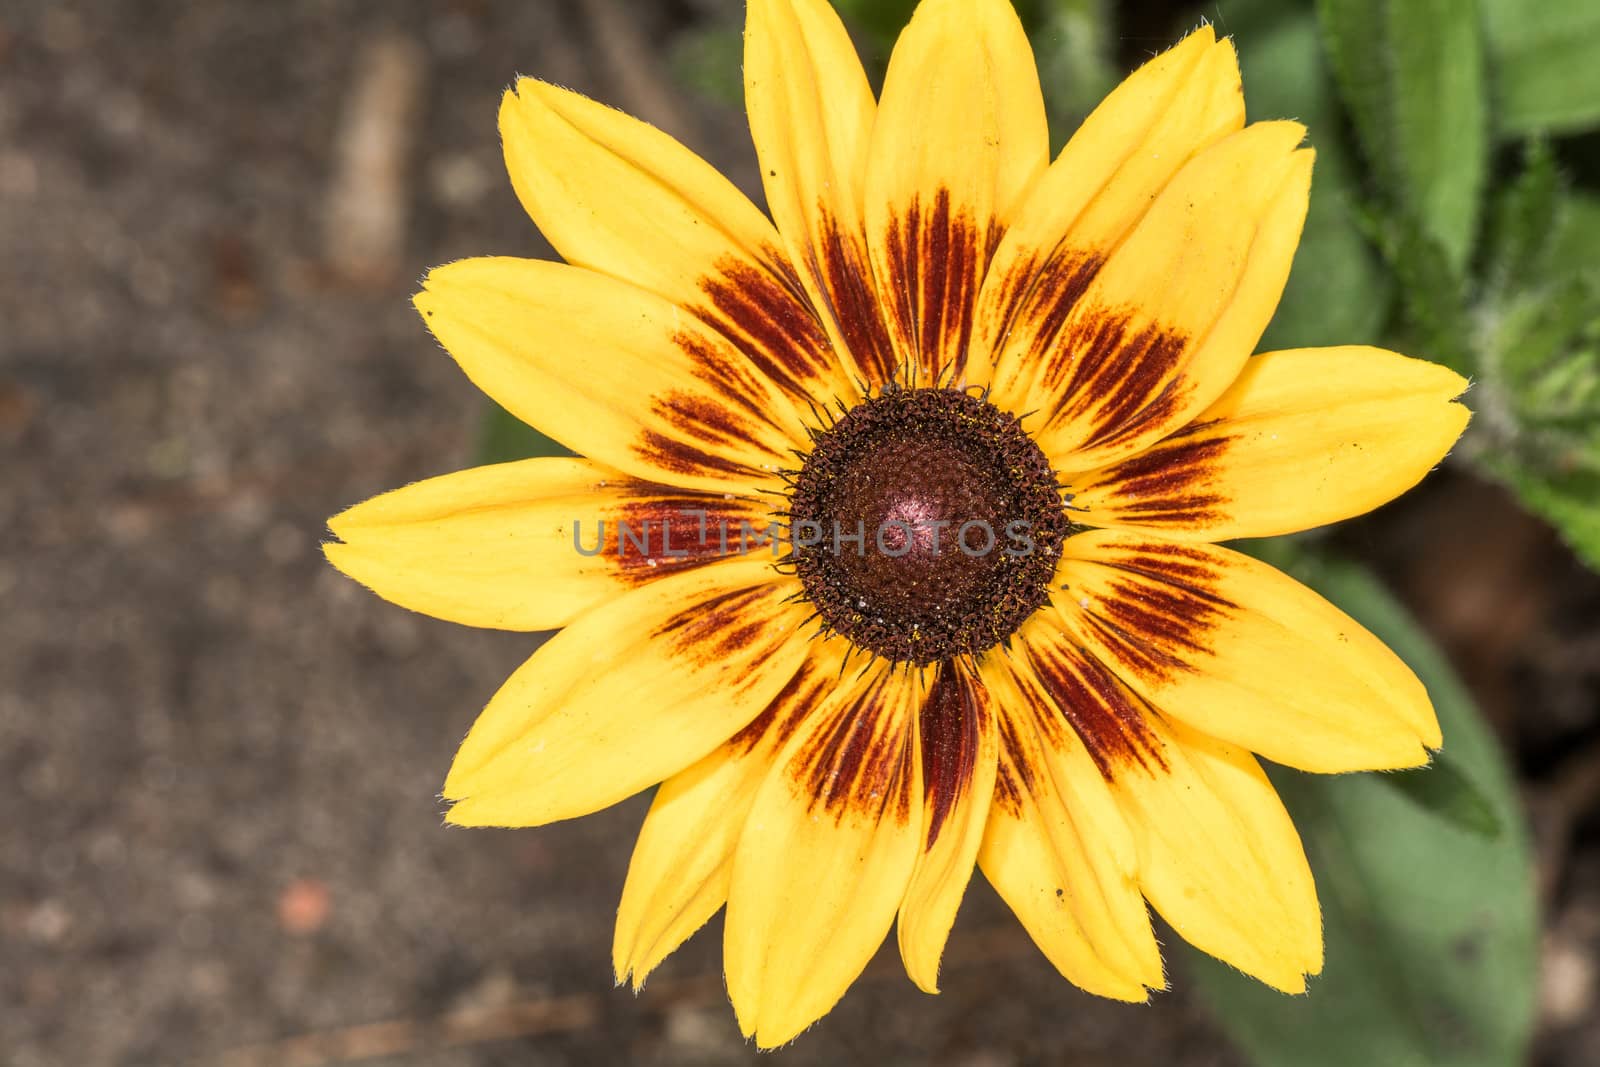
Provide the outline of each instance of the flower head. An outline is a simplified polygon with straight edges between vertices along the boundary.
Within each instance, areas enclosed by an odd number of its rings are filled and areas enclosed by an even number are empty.
[[[1442,739],[1426,693],[1407,667],[1355,622],[1291,579],[1214,541],[1297,531],[1362,513],[1412,486],[1444,455],[1468,421],[1457,374],[1385,351],[1354,347],[1251,354],[1281,296],[1305,214],[1313,157],[1296,122],[1246,123],[1234,50],[1204,26],[1127,78],[1050,161],[1040,89],[1026,36],[1006,0],[925,0],[896,45],[879,100],[826,0],[750,0],[745,62],[747,103],[771,220],[709,166],[660,131],[563,89],[526,78],[506,95],[500,118],[509,172],[522,203],[567,264],[489,257],[435,268],[415,305],[471,379],[512,412],[582,455],[469,469],[380,496],[333,519],[332,563],[395,603],[474,626],[559,631],[495,695],[464,742],[444,786],[451,823],[526,827],[589,813],[661,782],[635,850],[617,921],[614,968],[637,983],[724,904],[726,981],[742,1029],[764,1047],[787,1042],[836,1003],[893,927],[911,980],[929,992],[966,883],[978,866],[1062,974],[1091,993],[1137,1002],[1166,984],[1146,902],[1192,943],[1279,989],[1298,992],[1321,965],[1319,905],[1297,834],[1253,754],[1316,773],[1421,765]]]

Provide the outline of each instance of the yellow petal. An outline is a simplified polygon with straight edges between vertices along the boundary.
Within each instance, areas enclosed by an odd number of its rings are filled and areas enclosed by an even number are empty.
[[[1110,665],[1135,690],[1169,717],[1282,763],[1318,773],[1421,765],[1442,740],[1425,688],[1399,658],[1352,619],[1297,582],[1266,564],[1217,546],[1176,542],[1148,532],[1090,531],[1067,540],[1053,600],[1070,639]]]
[[[1012,659],[992,658],[984,665],[985,680],[1002,705],[1000,775],[979,862],[986,876],[1049,960],[1074,984],[1098,995],[1126,1001],[1145,1001],[1148,989],[1165,986],[1161,960],[1139,885],[1135,841],[1098,765],[1068,716],[1079,715],[1096,722],[1093,692],[1066,691],[1058,680],[1066,670],[1033,655],[1030,641],[1021,640],[1025,653]]]
[[[1297,122],[1267,122],[1249,126],[1200,152],[1162,189],[1142,219],[1086,278],[1064,281],[1030,328],[1011,330],[995,371],[993,401],[1012,410],[1041,410],[1035,438],[1059,470],[1087,470],[1132,454],[1191,420],[1230,386],[1253,350],[1282,293],[1306,211],[1312,160],[1309,150],[1295,150],[1305,131]]]
[[[984,833],[994,789],[998,745],[992,703],[982,684],[960,665],[948,661],[938,667],[918,715],[917,749],[923,785],[923,844],[900,910],[897,928],[899,948],[909,977],[925,992],[937,993],[938,964],[971,876]]]
[[[687,488],[746,495],[780,485],[773,472],[793,464],[791,450],[807,440],[795,407],[723,339],[675,306],[630,285],[564,264],[507,258],[477,258],[434,268],[414,301],[430,328],[476,385],[519,418],[580,453],[633,476]]]
[[[629,282],[691,312],[727,337],[758,369],[799,401],[807,395],[848,395],[853,386],[813,312],[773,226],[735,186],[687,148],[652,126],[560,87],[524,78],[504,98],[499,118],[508,171],[524,207],[554,247],[568,261]]]
[[[618,984],[631,977],[637,990],[651,971],[727,902],[734,850],[748,812],[782,742],[824,698],[838,680],[844,641],[818,640],[796,676],[754,721],[706,758],[666,780],[659,789],[634,848],[618,914],[612,953]]]
[[[326,555],[340,570],[400,606],[466,625],[515,630],[562,628],[583,612],[655,577],[706,564],[726,555],[719,546],[720,530],[732,530],[735,545],[741,522],[762,530],[768,521],[760,506],[641,483],[585,459],[542,458],[475,468],[430,479],[375,497],[328,520],[339,541],[323,545]]]
[[[1304,992],[1306,976],[1319,973],[1322,963],[1321,919],[1314,883],[1297,832],[1270,782],[1248,753],[1150,713],[1148,723],[1159,744],[1156,767],[1124,767],[1115,777],[1114,788],[1138,840],[1140,878],[1144,893],[1166,921],[1190,943],[1285,993]]]
[[[920,372],[922,383],[962,378],[972,332],[975,303],[991,250],[1020,199],[1048,164],[1048,134],[1036,68],[1026,36],[1008,0],[923,0],[900,37],[890,59],[868,157],[865,193],[865,225],[880,300],[901,354]]]
[[[444,797],[455,802],[447,820],[464,825],[533,826],[596,811],[673,775],[706,755],[753,720],[795,675],[805,657],[807,637],[799,631],[806,612],[802,605],[783,602],[799,588],[796,582],[773,573],[768,559],[736,558],[655,581],[587,614],[552,638],[505,682],[469,732],[444,783]]]
[[[859,975],[886,936],[907,889],[921,843],[921,780],[912,737],[919,699],[916,675],[880,664],[852,681],[795,730],[758,793],[736,850],[726,921],[725,968],[727,985],[742,1031],[764,1049],[784,1044],[828,1011]]]
[[[1276,352],[1252,358],[1232,388],[1189,426],[1129,460],[1071,479],[1072,505],[1085,525],[1153,527],[1180,538],[1210,541],[1291,533],[1364,513],[1412,488],[1446,453],[1466,426],[1470,413],[1454,400],[1467,388],[1467,381],[1445,367],[1372,348],[1347,347]]]
[[[1245,112],[1236,55],[1230,41],[1217,41],[1210,25],[1203,25],[1170,50],[1147,62],[1119,85],[1083,123],[1026,198],[998,246],[980,297],[977,350],[991,361],[1010,336],[1014,360],[1001,380],[1002,398],[1016,411],[1036,410],[1052,398],[1013,362],[1024,352],[1038,356],[1038,338],[1055,328],[1107,257],[1150,208],[1158,193],[1196,153],[1243,127]]]
[[[768,204],[789,253],[837,348],[851,357],[853,369],[873,387],[893,377],[896,357],[875,299],[862,220],[863,183],[876,106],[869,83],[846,30],[827,0],[753,0],[748,7],[744,65],[746,104]]]

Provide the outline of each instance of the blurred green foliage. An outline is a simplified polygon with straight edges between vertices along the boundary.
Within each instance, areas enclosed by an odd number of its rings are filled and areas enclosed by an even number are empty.
[[[1503,137],[1517,137],[1541,132],[1558,133],[1579,132],[1600,124],[1600,15],[1600,6],[1589,0],[1482,0],[1481,8],[1493,76],[1495,129]]]
[[[1476,416],[1456,455],[1484,475],[1510,486],[1528,508],[1555,524],[1580,557],[1600,569],[1600,267],[1600,216],[1593,191],[1575,187],[1563,170],[1564,136],[1600,126],[1600,8],[1588,0],[1314,0],[1322,50],[1337,85],[1345,124],[1313,142],[1321,148],[1345,133],[1368,163],[1364,179],[1353,188],[1352,225],[1380,255],[1380,269],[1399,296],[1378,338],[1393,348],[1449,364],[1474,380],[1468,401]],[[1267,81],[1255,93],[1256,114],[1294,101],[1298,87]],[[1296,272],[1327,238],[1309,230]],[[1305,18],[1307,4],[1279,5],[1279,18]],[[1286,301],[1282,314],[1293,326],[1297,309]],[[1339,343],[1343,338],[1327,334],[1318,343]]]

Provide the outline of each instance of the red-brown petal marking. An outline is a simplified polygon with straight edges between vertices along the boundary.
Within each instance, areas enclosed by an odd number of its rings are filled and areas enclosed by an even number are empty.
[[[912,795],[916,777],[908,763],[914,756],[902,689],[889,670],[882,667],[879,677],[860,694],[836,705],[812,735],[807,750],[797,753],[790,767],[814,815],[827,814],[840,821],[850,814],[876,822],[886,812],[902,823],[909,822],[914,803]]]
[[[838,668],[831,658],[814,657],[806,660],[794,677],[762,712],[727,743],[730,753],[744,755],[765,744],[769,754],[779,752],[796,729],[837,685]]]
[[[996,298],[988,303],[997,319],[984,331],[986,336],[1001,344],[1022,322],[1041,337],[1053,338],[1059,333],[1068,316],[1105,262],[1104,257],[1088,252],[1062,248],[1055,251],[1041,264],[1037,256],[1020,259],[995,282],[999,287]]]
[[[679,654],[687,661],[705,665],[763,643],[769,647],[752,662],[757,662],[783,645],[792,635],[789,631],[773,626],[769,613],[771,590],[767,587],[756,587],[725,592],[669,619],[655,630],[654,636],[673,642]]]
[[[1018,735],[1019,730],[1034,729],[1027,719],[1018,720],[1016,713],[1007,712],[997,716],[996,720],[1000,742],[1000,757],[998,765],[993,803],[1015,819],[1023,816],[1023,796],[1031,792],[1031,787],[1037,775],[1048,773],[1047,769],[1033,766],[1024,756],[1033,748],[1024,745]]]
[[[902,342],[910,346],[922,385],[961,380],[972,335],[977,291],[998,236],[990,225],[979,226],[968,214],[952,207],[950,192],[942,188],[930,200],[916,199],[900,215],[892,217],[884,242],[890,277],[880,280],[880,290],[890,294],[890,304],[884,311],[894,317]]]
[[[1098,474],[1095,484],[1112,486],[1101,506],[1128,523],[1183,527],[1219,520],[1225,514],[1232,499],[1214,488],[1215,472],[1236,439],[1228,436],[1205,436],[1214,423],[1195,424],[1130,459]]]
[[[1038,640],[1031,633],[1025,644],[1037,687],[1024,684],[1021,688],[1031,706],[1044,743],[1054,746],[1071,744],[1064,732],[1071,730],[1082,743],[1108,780],[1118,771],[1137,765],[1153,771],[1164,766],[1160,743],[1149,724],[1150,709],[1121,684],[1103,664],[1060,641]]]
[[[637,495],[598,518],[596,528],[579,527],[578,547],[586,553],[598,552],[623,577],[639,584],[664,575],[705,565],[736,553],[741,529],[764,530],[770,519],[764,506],[744,500],[681,491],[645,483],[629,483],[638,487]]]
[[[1047,352],[1043,379],[1050,390],[1061,392],[1063,404],[1048,415],[1047,426],[1081,419],[1094,427],[1083,447],[1113,444],[1137,433],[1153,420],[1159,420],[1181,399],[1175,377],[1191,346],[1188,335],[1153,324],[1138,325],[1134,310],[1095,309],[1073,316],[1074,321],[1045,340],[1041,350]]]
[[[986,718],[990,713],[986,703],[957,664],[947,660],[939,665],[933,683],[920,710],[919,735],[926,814],[924,850],[931,851],[961,797],[972,788]]]
[[[758,368],[796,401],[829,399],[831,394],[849,383],[841,374],[842,365],[798,278],[781,250],[766,249],[760,265],[735,256],[725,257],[699,284],[709,303],[694,308],[694,313],[729,339]]]
[[[984,301],[996,319],[985,326],[984,335],[1000,344],[1013,335],[1027,337],[1038,361],[1035,369],[1023,371],[1061,403],[1045,414],[1046,427],[1081,420],[1094,428],[1083,447],[1113,444],[1133,436],[1152,422],[1164,418],[1182,399],[1182,384],[1175,379],[1192,345],[1185,333],[1153,323],[1135,308],[1086,307],[1082,300],[1106,262],[1105,255],[1061,246],[1044,259],[1024,258],[1008,268],[993,299]]]
[[[1093,630],[1117,660],[1116,667],[1156,682],[1193,669],[1192,662],[1210,650],[1208,634],[1240,609],[1211,589],[1221,576],[1206,553],[1182,544],[1149,542],[1127,547],[1109,567],[1113,575],[1104,594],[1076,599],[1069,588],[1062,596],[1068,607],[1077,604],[1076,617]]]
[[[763,473],[730,462],[726,454],[740,451],[751,441],[772,439],[771,427],[794,439],[798,432],[781,417],[795,413],[772,411],[761,372],[730,345],[717,343],[699,331],[683,330],[672,339],[693,361],[694,374],[707,388],[708,394],[674,390],[653,399],[652,412],[673,429],[673,434],[647,429],[633,450],[647,461],[679,474],[696,474],[709,471],[758,477]]]
[[[821,248],[812,254],[821,256],[812,266],[814,274],[825,289],[829,308],[837,329],[861,373],[866,376],[869,387],[876,388],[896,378],[898,359],[884,319],[885,310],[881,306],[874,289],[866,251],[858,239],[846,234],[825,203],[819,202]]]

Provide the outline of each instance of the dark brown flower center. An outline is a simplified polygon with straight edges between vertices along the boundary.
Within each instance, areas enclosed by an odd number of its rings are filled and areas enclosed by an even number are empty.
[[[1068,526],[1056,478],[1045,457],[1014,416],[963,390],[889,388],[848,411],[839,421],[816,436],[815,447],[796,476],[790,500],[790,533],[796,572],[825,625],[861,647],[889,659],[918,665],[979,653],[1005,640],[1045,602]]]

